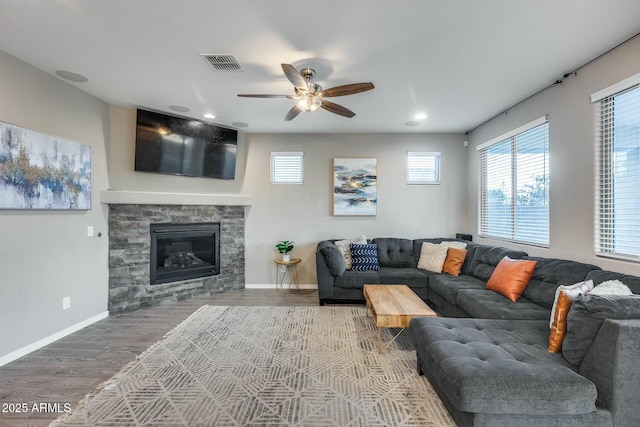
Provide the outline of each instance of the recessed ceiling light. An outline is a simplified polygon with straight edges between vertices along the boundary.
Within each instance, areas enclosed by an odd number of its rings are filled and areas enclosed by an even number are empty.
[[[210,119],[214,119],[215,117],[215,115],[210,113],[207,113],[202,116],[205,118]]]
[[[417,126],[423,123],[420,121],[415,120],[411,120],[411,121],[404,122],[406,126]]]
[[[247,123],[243,122],[232,122],[232,125],[236,127],[242,128],[250,126]]]
[[[427,115],[423,113],[417,113],[419,114],[415,114],[414,117],[415,120],[423,120],[427,118]]]
[[[183,113],[189,112],[191,110],[187,107],[178,105],[172,105],[168,107],[173,111]]]
[[[83,83],[88,82],[88,78],[82,75],[68,71],[64,70],[58,70],[54,72],[57,76],[66,80],[79,83]]]

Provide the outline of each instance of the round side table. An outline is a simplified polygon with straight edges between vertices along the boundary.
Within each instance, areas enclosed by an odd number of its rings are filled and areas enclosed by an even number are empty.
[[[273,260],[276,264],[277,276],[276,290],[278,291],[283,288],[283,283],[288,271],[289,275],[289,288],[291,290],[292,280],[296,287],[296,291],[299,291],[299,282],[298,277],[297,264],[301,262],[301,259],[297,258],[293,258],[288,261],[284,261],[280,259]]]

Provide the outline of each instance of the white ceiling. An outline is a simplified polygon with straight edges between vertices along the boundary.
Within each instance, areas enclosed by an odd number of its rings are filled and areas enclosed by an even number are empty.
[[[217,116],[212,122],[232,127],[234,122],[248,122],[247,132],[465,132],[547,86],[573,70],[640,32],[640,0],[328,0],[313,2],[275,0],[0,0],[0,49],[52,75],[59,69],[87,76],[88,83],[70,83],[110,103],[118,105],[147,108],[199,119],[209,111]],[[325,88],[342,84],[371,81],[376,86],[375,90],[331,100],[356,112],[351,120],[322,110],[301,114],[291,122],[282,121],[293,100],[238,98],[237,93],[293,94],[293,88],[280,69],[282,62],[318,70],[315,80]],[[229,52],[237,57],[244,71],[214,72],[199,55]],[[429,116],[420,126],[404,126],[418,112]],[[177,114],[169,110],[170,105],[188,106],[190,112]]]

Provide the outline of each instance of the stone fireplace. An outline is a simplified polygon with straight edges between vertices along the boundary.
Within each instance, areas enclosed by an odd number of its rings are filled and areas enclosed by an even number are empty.
[[[197,296],[210,295],[234,289],[244,288],[245,205],[233,205],[224,199],[225,204],[186,204],[128,203],[130,197],[117,197],[113,204],[114,194],[102,194],[102,201],[109,204],[109,310],[111,315],[140,308],[179,301]],[[160,255],[156,254],[152,261],[152,244],[157,253],[159,236]],[[176,203],[176,198],[164,197],[170,201]],[[194,269],[185,269],[181,266],[190,266]]]

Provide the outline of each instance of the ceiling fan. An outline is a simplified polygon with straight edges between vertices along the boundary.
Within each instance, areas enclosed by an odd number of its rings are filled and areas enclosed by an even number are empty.
[[[344,107],[324,99],[326,98],[350,95],[366,91],[375,88],[371,82],[349,84],[333,87],[328,89],[324,89],[318,84],[310,81],[317,74],[313,68],[304,68],[299,71],[293,66],[289,64],[281,64],[284,73],[289,80],[294,86],[295,95],[251,94],[238,94],[239,97],[268,98],[286,98],[295,100],[295,104],[285,116],[284,121],[290,121],[303,111],[310,112],[322,108],[335,114],[350,118],[356,115],[354,112]]]

